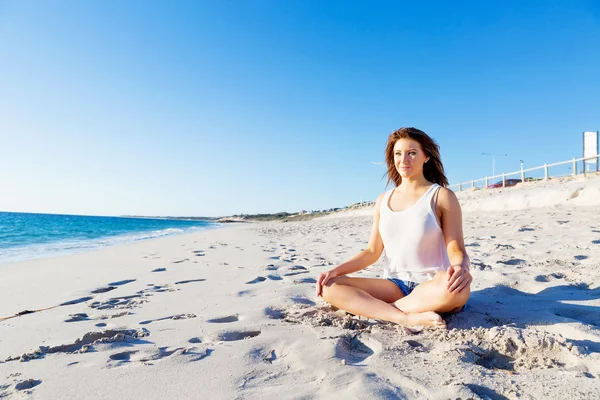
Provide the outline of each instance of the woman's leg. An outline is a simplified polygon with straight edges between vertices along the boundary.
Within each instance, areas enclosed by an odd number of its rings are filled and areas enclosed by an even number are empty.
[[[466,303],[470,295],[470,287],[466,287],[460,293],[449,293],[447,289],[446,271],[436,273],[432,280],[420,284],[415,288],[411,294],[396,301],[394,305],[403,311],[410,313],[417,313],[425,311],[433,311],[437,313],[444,313],[457,311]]]
[[[444,327],[445,323],[439,315],[433,312],[407,313],[399,309],[391,303],[403,297],[402,291],[392,282],[386,279],[356,278],[342,276],[331,279],[323,288],[322,295],[324,300],[333,305],[354,314],[374,319],[383,320],[405,325],[426,325]]]

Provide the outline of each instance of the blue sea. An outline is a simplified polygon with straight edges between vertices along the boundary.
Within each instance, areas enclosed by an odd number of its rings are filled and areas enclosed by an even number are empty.
[[[109,217],[43,214],[0,212],[0,263],[4,263],[51,256],[94,249],[171,235],[195,232],[219,227],[222,225],[211,221],[199,221],[164,219]]]

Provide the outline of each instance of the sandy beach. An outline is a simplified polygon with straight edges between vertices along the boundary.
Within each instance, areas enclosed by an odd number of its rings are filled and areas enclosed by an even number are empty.
[[[366,245],[370,232],[372,209],[355,210],[306,222],[247,224],[193,234],[168,237],[71,255],[0,265],[0,319],[0,362],[0,398],[65,399],[338,399],[541,399],[600,399],[600,178],[576,178],[522,184],[512,188],[458,192],[463,209],[465,242],[472,262],[472,295],[465,312],[445,317],[449,330],[409,328],[347,315],[314,296],[317,275],[350,258]],[[384,259],[355,275],[380,277]]]

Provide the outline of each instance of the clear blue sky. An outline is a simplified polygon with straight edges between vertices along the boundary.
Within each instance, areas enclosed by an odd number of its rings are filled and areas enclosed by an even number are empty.
[[[352,2],[348,1],[0,1],[0,210],[105,215],[219,215],[329,208],[375,198],[384,188],[383,167],[370,162],[382,160],[387,134],[402,126],[416,126],[437,139],[449,180],[454,183],[491,174],[491,159],[480,152],[509,153],[498,159],[497,172],[518,170],[520,158],[530,167],[582,156],[582,131],[600,129],[600,7],[597,1]]]

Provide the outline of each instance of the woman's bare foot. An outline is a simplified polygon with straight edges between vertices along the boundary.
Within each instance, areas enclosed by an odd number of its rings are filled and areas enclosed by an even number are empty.
[[[446,322],[442,319],[440,315],[432,311],[427,312],[415,313],[405,313],[405,319],[404,324],[409,325],[431,326],[435,328],[441,328],[446,329]]]

